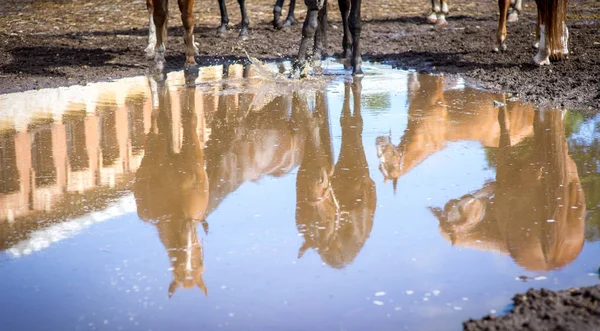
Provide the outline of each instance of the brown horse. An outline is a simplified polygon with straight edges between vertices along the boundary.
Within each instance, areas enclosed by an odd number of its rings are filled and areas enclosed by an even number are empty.
[[[303,77],[307,75],[308,68],[307,61],[307,53],[309,42],[313,40],[314,44],[312,58],[313,65],[317,68],[320,67],[320,60],[325,54],[324,45],[327,45],[326,37],[327,21],[327,0],[304,0],[308,10],[302,29],[302,36],[297,59],[294,64],[294,73],[300,70],[300,76]],[[342,43],[344,59],[349,60],[353,75],[359,76],[363,76],[360,44],[361,22],[361,0],[338,0],[341,15],[343,24],[343,38]]]
[[[568,41],[569,33],[566,24],[567,0],[536,0],[538,17],[536,32],[536,42],[534,47],[538,49],[538,53],[534,56],[533,61],[539,65],[549,65],[551,60],[560,60],[568,58]],[[496,44],[493,50],[496,52],[508,49],[505,42],[507,34],[506,27],[506,19],[510,0],[498,0],[500,13],[496,37]]]
[[[303,114],[309,114],[306,118],[308,134],[305,143],[305,153],[299,170],[296,184],[297,200],[296,224],[299,231],[303,236],[304,242],[299,252],[300,257],[310,248],[314,248],[325,263],[335,268],[342,268],[352,262],[363,247],[371,232],[376,205],[376,196],[375,185],[369,174],[368,166],[362,142],[362,118],[360,114],[360,82],[356,80],[352,85],[346,82],[344,102],[340,121],[342,128],[342,138],[340,154],[337,162],[334,167],[327,107],[323,93],[317,94],[315,111],[310,116],[306,103],[299,102]],[[354,112],[350,110],[350,92],[351,88],[354,99]]]
[[[522,267],[535,271],[556,269],[567,265],[577,257],[583,247],[584,239],[586,204],[576,165],[569,155],[565,134],[564,112],[551,110],[536,112],[533,125],[534,129],[533,142],[525,146],[515,146],[511,143],[508,131],[508,113],[503,107],[498,115],[501,132],[500,144],[496,152],[496,181],[487,184],[478,191],[447,203],[443,210],[436,208],[431,209],[439,220],[441,234],[454,245],[501,252],[509,255]],[[531,152],[524,153],[523,148]]]
[[[155,60],[156,66],[159,70],[163,70],[165,59],[165,44],[167,37],[168,0],[146,0],[147,7],[149,18],[149,30],[148,45],[145,51],[148,58]],[[185,65],[186,68],[196,66],[196,62],[194,56],[198,55],[198,49],[194,41],[193,31],[194,29],[194,17],[193,12],[194,0],[178,0],[179,7],[184,30],[184,42],[186,47],[185,54],[186,58]],[[249,35],[248,30],[249,21],[246,11],[245,0],[238,0],[242,15],[241,28],[239,36],[241,40],[247,40]],[[225,0],[218,0],[221,14],[221,24],[217,31],[219,36],[224,36],[227,32],[229,20],[226,7]]]
[[[197,131],[198,121],[195,109],[195,87],[184,88],[180,99],[181,105],[181,118],[183,137],[179,153],[175,152],[173,137],[178,135],[178,128],[173,126],[173,113],[178,109],[172,109],[170,102],[171,97],[163,77],[155,81],[151,78],[151,83],[155,102],[150,131],[146,137],[145,154],[137,172],[133,189],[136,200],[139,218],[154,224],[157,228],[160,239],[167,251],[172,268],[173,280],[169,287],[169,298],[178,287],[190,288],[196,286],[207,294],[207,290],[202,277],[204,269],[203,260],[203,252],[196,229],[197,225],[201,222],[206,233],[208,226],[205,219],[208,202],[209,183],[204,166],[204,157],[203,144],[199,139]]]

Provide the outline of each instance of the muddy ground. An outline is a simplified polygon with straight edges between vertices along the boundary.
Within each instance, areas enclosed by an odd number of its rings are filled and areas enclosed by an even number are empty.
[[[565,108],[600,110],[600,0],[571,0],[569,6],[570,60],[539,68],[532,64],[535,16],[535,4],[531,1],[524,1],[524,11],[519,22],[509,24],[508,50],[500,55],[491,52],[497,17],[497,4],[490,0],[450,1],[449,25],[440,27],[427,24],[424,17],[428,9],[426,0],[372,0],[363,4],[363,59],[392,63],[398,67],[468,78],[481,87],[518,93],[523,100]],[[6,92],[76,84],[144,74],[152,64],[142,54],[147,42],[147,17],[144,0],[57,0],[53,1],[17,0],[1,0],[0,5],[0,92]],[[295,57],[300,36],[300,24],[278,32],[270,25],[273,1],[249,0],[248,7],[251,24],[251,39],[245,42],[239,41],[234,27],[225,38],[216,37],[215,30],[219,23],[219,13],[216,1],[196,0],[195,12],[197,23],[195,35],[200,47],[199,64],[208,64],[245,58],[245,51],[257,58],[271,60]],[[600,288],[560,292],[538,291],[516,296],[514,312],[505,317],[465,322],[466,330],[593,330],[600,325]],[[180,70],[184,62],[182,32],[175,1],[171,1],[167,69]],[[341,48],[341,19],[334,3],[330,12],[329,55],[339,55]],[[231,25],[235,25],[240,19],[236,1],[228,1]],[[296,13],[300,22],[306,12],[300,0]]]
[[[524,100],[540,103],[550,103],[554,106],[581,109],[600,109],[600,2],[596,0],[573,0],[569,2],[570,60],[538,68],[532,64],[535,16],[534,1],[524,1],[524,12],[519,22],[508,25],[508,51],[497,55],[491,52],[497,16],[497,4],[492,0],[450,1],[449,25],[441,27],[426,24],[425,15],[429,8],[426,0],[374,0],[364,2],[362,8],[364,21],[362,33],[364,59],[387,62],[402,68],[412,68],[429,72],[461,75],[486,88],[518,93]],[[143,55],[147,40],[147,16],[144,0],[5,0],[0,2],[0,92],[76,84],[144,73],[150,64]],[[243,58],[246,51],[253,56],[266,60],[295,56],[301,33],[300,23],[284,31],[276,31],[271,27],[273,0],[248,0],[252,37],[246,42],[239,41],[234,27],[226,38],[218,38],[214,32],[219,23],[219,12],[215,0],[196,1],[196,40],[200,45],[199,63],[206,64],[225,59],[232,60]],[[171,1],[168,53],[168,69],[180,69],[184,61],[181,23],[175,1]],[[328,51],[330,55],[339,55],[341,48],[340,16],[335,2],[330,11],[330,28]],[[237,1],[228,1],[231,26],[236,25],[240,19]],[[299,0],[297,17],[301,22],[305,13],[305,5]]]
[[[600,330],[600,285],[593,287],[555,292],[543,289],[538,291],[531,290],[524,294],[518,294],[513,298],[514,306],[513,311],[506,316],[501,317],[487,316],[480,320],[471,320],[464,323],[464,330],[470,331],[483,330],[505,331],[522,330],[585,330],[589,331]]]

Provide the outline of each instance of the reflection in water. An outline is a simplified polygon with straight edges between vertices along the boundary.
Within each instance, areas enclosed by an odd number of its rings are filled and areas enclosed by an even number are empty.
[[[195,225],[202,223],[206,232],[208,228],[205,220],[208,201],[208,180],[205,168],[203,144],[199,139],[197,130],[198,122],[195,106],[195,87],[181,88],[180,109],[175,110],[170,103],[170,99],[165,78],[161,77],[156,81],[150,78],[158,104],[153,108],[150,131],[146,136],[145,153],[136,175],[134,189],[139,217],[146,221],[151,221],[157,227],[160,239],[167,251],[172,267],[173,279],[169,287],[169,297],[180,287],[189,288],[197,286],[207,294],[207,290],[202,277],[204,271],[202,246],[199,241]],[[181,117],[183,139],[178,153],[175,152],[173,133],[173,116],[177,111]]]
[[[341,147],[338,160],[334,167],[327,102],[323,93],[317,92],[315,109],[310,113],[306,102],[298,95],[293,96],[299,112],[304,116],[303,121],[306,125],[305,153],[297,175],[296,190],[297,200],[296,223],[304,241],[298,256],[302,256],[307,249],[314,248],[319,254],[325,263],[335,268],[343,268],[354,260],[370,235],[376,206],[376,197],[375,184],[370,177],[362,140],[363,121],[360,112],[360,100],[361,86],[360,80],[356,79],[353,84],[345,83],[344,101],[340,121],[342,129]],[[354,111],[350,111],[350,89],[352,92]]]
[[[502,252],[508,254],[520,265],[531,270],[549,270],[561,267],[574,260],[582,249],[584,238],[585,202],[575,164],[569,156],[565,133],[564,113],[560,111],[543,111],[534,112],[531,106],[508,101],[506,106],[493,108],[493,97],[482,99],[482,94],[469,95],[463,92],[457,95],[451,91],[444,91],[442,79],[430,76],[412,76],[408,126],[397,148],[391,142],[391,137],[377,137],[377,144],[381,170],[385,180],[392,179],[395,187],[398,179],[433,154],[447,147],[449,143],[462,140],[477,141],[487,148],[489,162],[496,166],[496,181],[487,183],[482,189],[447,203],[443,210],[436,208],[431,209],[439,219],[441,234],[454,245]],[[457,98],[466,98],[468,104],[477,104],[479,111],[471,112],[466,109],[452,109]]]
[[[511,144],[508,130],[507,111],[502,107],[499,112],[498,120],[501,128],[500,145],[496,151],[496,182],[487,183],[482,189],[447,203],[444,209],[432,209],[440,221],[440,232],[455,245],[484,249],[491,249],[508,254],[520,265],[530,270],[550,270],[562,267],[573,261],[581,251],[584,241],[585,219],[585,200],[575,163],[569,156],[564,127],[564,111],[548,111],[536,112],[533,125],[534,129],[533,143],[527,146],[521,146],[526,152]]]

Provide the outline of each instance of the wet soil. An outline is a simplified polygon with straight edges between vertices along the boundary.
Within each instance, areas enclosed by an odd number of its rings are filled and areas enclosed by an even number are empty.
[[[506,316],[500,317],[487,316],[480,320],[470,320],[464,323],[464,330],[494,330],[498,331],[505,330],[600,330],[600,305],[600,285],[597,286],[579,289],[573,289],[555,292],[544,289],[538,291],[530,290],[524,294],[518,294],[513,298],[514,308],[512,312]]]
[[[600,1],[578,0],[569,2],[570,60],[547,67],[536,67],[532,62],[535,19],[535,5],[533,1],[524,1],[524,11],[519,21],[508,25],[508,51],[498,54],[491,52],[497,16],[497,4],[493,1],[451,1],[449,24],[441,27],[427,24],[425,18],[428,8],[426,2],[421,0],[398,1],[375,0],[363,5],[362,47],[364,59],[391,63],[398,67],[443,74],[455,74],[468,78],[481,87],[518,93],[526,101],[562,107],[584,109],[600,109]],[[145,73],[150,64],[142,54],[147,42],[147,17],[144,1],[10,0],[0,6],[0,92],[77,84]],[[228,1],[232,29],[225,38],[216,37],[215,31],[220,22],[218,7],[197,3],[195,37],[200,46],[199,64],[245,59],[245,52],[263,60],[295,57],[301,33],[301,23],[280,32],[271,26],[272,1],[260,0],[248,2],[251,32],[250,40],[243,42],[238,39],[234,25],[240,18],[236,1]],[[180,69],[184,61],[182,33],[176,2],[171,1],[168,53],[168,70]],[[339,56],[341,49],[341,19],[336,4],[331,4],[328,55]],[[296,15],[300,22],[304,18],[305,8],[300,2]]]

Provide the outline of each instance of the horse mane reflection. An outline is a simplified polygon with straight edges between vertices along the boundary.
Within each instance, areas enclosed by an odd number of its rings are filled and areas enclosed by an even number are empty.
[[[337,162],[334,166],[329,128],[328,107],[323,93],[316,93],[316,106],[311,115],[305,100],[296,95],[297,109],[305,118],[307,132],[302,162],[298,172],[296,187],[297,202],[296,221],[298,230],[303,236],[304,242],[299,251],[299,258],[310,248],[315,249],[325,263],[334,268],[342,268],[353,262],[368,238],[371,232],[376,204],[375,184],[370,177],[362,140],[362,118],[360,112],[360,97],[361,89],[360,80],[355,78],[354,84],[346,83],[343,107],[341,117],[342,137],[340,154]],[[353,96],[354,112],[350,111],[350,90]]]
[[[497,251],[510,255],[518,265],[533,271],[541,271],[558,269],[572,262],[581,252],[585,237],[585,199],[575,163],[569,156],[565,133],[564,112],[552,110],[536,112],[533,125],[534,136],[532,143],[521,146],[511,146],[506,110],[501,108],[498,118],[501,130],[500,144],[496,152],[496,180],[485,185],[482,189],[447,203],[443,210],[436,208],[432,209],[438,218],[442,235],[454,245]]]
[[[198,120],[195,110],[195,88],[189,87],[182,89],[180,100],[181,109],[172,108],[170,94],[163,76],[157,79],[149,78],[153,97],[153,108],[150,131],[146,136],[145,153],[137,173],[134,188],[138,214],[140,218],[153,224],[157,227],[160,239],[167,251],[172,268],[173,279],[169,287],[169,298],[179,287],[190,288],[197,286],[207,295],[207,289],[202,277],[204,269],[202,248],[196,229],[199,222],[207,230],[206,216],[209,183],[204,166],[204,155],[203,144],[199,139],[197,130]],[[180,111],[181,116],[182,136],[181,146],[175,146],[174,136],[178,138],[177,132],[179,128],[174,125],[174,114]],[[179,152],[174,151],[179,147]]]

